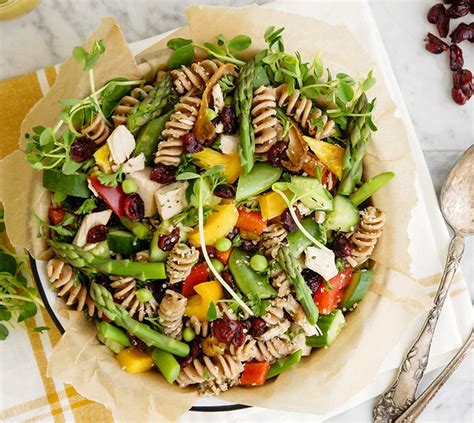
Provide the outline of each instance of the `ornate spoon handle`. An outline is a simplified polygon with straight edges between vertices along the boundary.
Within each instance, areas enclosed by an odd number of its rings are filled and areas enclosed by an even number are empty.
[[[403,360],[395,380],[385,393],[380,396],[374,407],[373,414],[373,418],[375,422],[392,422],[398,417],[414,402],[417,389],[427,365],[432,340],[437,322],[451,283],[464,251],[464,238],[460,233],[456,233],[451,241],[449,247],[447,261],[434,302],[434,306],[429,312],[422,329],[418,336]]]

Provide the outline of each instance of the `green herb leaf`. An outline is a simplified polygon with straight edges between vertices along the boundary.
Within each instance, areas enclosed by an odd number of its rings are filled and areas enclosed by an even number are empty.
[[[263,66],[256,66],[254,72],[254,77],[252,83],[254,89],[255,89],[261,86],[266,86],[270,85],[270,81],[268,77],[267,73]]]
[[[84,65],[87,57],[87,53],[84,48],[80,46],[75,46],[72,52],[73,59],[74,58],[78,64],[83,65]]]
[[[246,50],[251,44],[252,42],[251,38],[245,35],[238,35],[230,40],[228,44],[228,46],[230,49],[238,52]]]
[[[218,309],[213,301],[212,300],[209,304],[209,305],[207,313],[207,319],[210,323],[211,322],[219,318],[220,316],[219,310]]]
[[[24,302],[22,306],[21,307],[21,311],[19,315],[17,320],[19,323],[22,322],[28,318],[31,317],[35,316],[37,312],[37,307],[35,303],[31,302]]]
[[[54,130],[50,127],[44,129],[41,133],[39,140],[41,146],[45,146],[54,143],[55,139],[53,131]]]
[[[91,197],[87,199],[81,204],[81,205],[75,212],[75,214],[82,215],[88,214],[93,211],[96,207],[96,202],[95,197]]]
[[[108,175],[101,172],[97,175],[97,177],[100,183],[104,185],[112,187],[116,187],[117,185],[123,181],[124,177],[123,168],[123,164],[121,164],[115,173]]]
[[[362,84],[361,89],[364,92],[368,91],[371,88],[375,85],[376,81],[376,79],[372,77],[372,71],[370,71],[367,77]]]
[[[180,181],[185,180],[190,180],[199,178],[200,176],[199,174],[192,172],[184,172],[176,176],[176,180]]]
[[[131,91],[132,85],[124,85],[116,84],[116,82],[124,82],[129,80],[123,77],[118,77],[111,80],[106,84],[106,88],[102,92],[100,102],[102,111],[105,117],[108,118],[111,116],[115,108],[123,97]]]
[[[0,306],[0,321],[8,321],[11,319],[12,315],[10,311],[5,307],[4,306]]]
[[[9,332],[6,326],[0,323],[0,340],[4,340],[8,337],[9,333]]]
[[[81,168],[82,164],[74,161],[68,157],[63,164],[62,169],[61,169],[64,175],[71,175],[75,173]]]
[[[323,62],[319,56],[318,56],[314,58],[312,66],[314,74],[316,77],[317,78],[321,78],[322,75],[324,70]]]
[[[352,101],[354,97],[354,92],[351,86],[346,82],[342,80],[340,80],[337,90],[339,99],[345,103],[348,103]]]
[[[177,37],[179,38],[174,38],[169,40],[167,43],[167,47],[173,50],[177,50],[179,48],[187,45],[192,44],[192,40],[188,39],[181,38]]]
[[[169,60],[167,65],[170,70],[179,68],[181,66],[185,66],[189,65],[192,61],[194,56],[194,46],[191,44],[186,44],[179,47],[174,51]]]

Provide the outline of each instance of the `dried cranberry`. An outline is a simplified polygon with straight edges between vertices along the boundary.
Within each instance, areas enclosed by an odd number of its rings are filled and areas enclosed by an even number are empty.
[[[224,134],[232,134],[236,133],[238,127],[238,123],[234,107],[230,105],[226,105],[219,114],[217,120],[218,122],[223,124],[223,130]]]
[[[96,243],[101,242],[106,240],[107,236],[107,227],[104,225],[97,225],[93,227],[88,231],[86,239],[87,243]]]
[[[460,23],[451,33],[450,36],[452,43],[458,44],[465,40],[469,40],[470,42],[474,42],[474,23],[470,23],[469,25],[464,23]]]
[[[465,0],[463,1],[459,1],[454,4],[447,9],[446,12],[447,16],[452,19],[456,19],[464,16],[468,14],[470,10],[470,2],[469,0]]]
[[[241,249],[246,252],[248,253],[252,253],[257,251],[259,247],[257,242],[255,241],[244,239],[242,239],[241,242]]]
[[[288,157],[286,152],[287,148],[287,144],[284,142],[278,142],[272,146],[268,152],[267,157],[270,164],[275,167],[282,167],[282,161],[288,160]]]
[[[289,209],[288,208],[281,214],[281,218],[280,216],[282,226],[289,232],[295,232],[298,228],[298,227],[293,218],[291,214]],[[299,222],[300,220],[301,222],[301,214],[298,208],[294,207],[293,209]]]
[[[449,31],[449,18],[446,13],[446,10],[443,4],[439,3],[431,7],[427,14],[427,18],[430,23],[436,24],[439,34],[442,38],[446,37]]]
[[[462,51],[456,44],[454,44],[450,46],[450,67],[452,71],[456,71],[462,69],[464,62]]]
[[[242,346],[245,340],[246,336],[245,334],[243,325],[239,322],[234,322],[236,325],[235,333],[234,336],[231,341],[231,344],[235,346],[235,347],[239,347]]]
[[[233,289],[235,290],[237,288],[236,285],[236,284],[232,275],[228,270],[225,270],[221,272],[221,275],[226,283]]]
[[[216,319],[212,325],[212,329],[214,334],[220,342],[227,342],[225,343],[231,342],[235,334],[236,329],[235,322],[230,320],[224,319]]]
[[[460,88],[467,92],[468,91],[472,91],[472,72],[466,69],[462,69],[457,71],[453,73],[453,84],[454,88]]]
[[[175,227],[170,233],[169,235],[164,235],[166,234],[159,235],[158,240],[158,245],[161,250],[166,251],[171,251],[178,242],[180,238],[180,231],[178,227]]]
[[[94,282],[108,289],[110,285],[111,280],[110,279],[107,275],[101,274],[97,274],[94,278]]]
[[[247,320],[240,321],[241,324],[244,330],[244,332],[249,332],[251,329],[252,323],[250,319],[245,319]]]
[[[310,289],[313,295],[314,295],[321,285],[324,284],[324,279],[322,276],[308,268],[306,268],[302,270],[302,275],[307,285]]]
[[[63,220],[66,214],[65,208],[61,207],[50,207],[48,212],[48,216],[49,220],[52,225],[56,225],[60,224]]]
[[[258,317],[251,319],[251,325],[250,334],[255,337],[259,337],[260,336],[266,331],[267,327],[266,323],[262,318]]]
[[[353,246],[351,241],[342,234],[340,233],[338,234],[337,234],[333,242],[332,247],[336,257],[345,257],[351,255],[352,253]]]
[[[76,139],[72,144],[70,148],[70,155],[73,161],[80,163],[84,162],[92,157],[94,153],[96,148],[96,144],[92,141],[85,138]]]
[[[200,343],[201,339],[198,337],[191,342],[190,347],[190,351],[189,355],[181,360],[180,363],[181,367],[186,367],[192,364],[195,358],[199,355],[201,351],[201,347]]]
[[[145,209],[143,200],[138,193],[133,193],[126,196],[124,203],[124,210],[125,214],[131,221],[136,222],[142,220],[144,217]]]
[[[228,233],[226,237],[227,238],[232,241],[232,240],[240,234],[240,232],[239,228],[235,227],[234,227],[231,232]]]
[[[193,132],[192,132],[185,134],[182,138],[183,144],[183,148],[186,153],[195,153],[199,152],[203,150],[203,146],[202,145],[198,140]]]
[[[153,169],[150,174],[150,180],[161,184],[168,185],[174,182],[176,173],[176,167],[172,166],[168,166],[161,163],[158,163]]]
[[[148,351],[148,348],[146,344],[140,339],[134,335],[129,332],[127,334],[130,341],[133,347],[134,347],[138,350],[144,352]]]
[[[468,99],[467,100],[467,96],[463,93],[462,89],[458,88],[452,88],[452,97],[455,102],[460,105],[464,105]]]
[[[425,39],[428,42],[425,46],[426,50],[430,52],[435,54],[439,54],[449,49],[449,46],[443,41],[431,33],[428,33]]]
[[[213,247],[211,246],[207,246],[205,247],[209,257],[212,258],[216,258],[217,254],[217,250]],[[203,252],[201,247],[199,250],[199,260],[204,260]]]
[[[235,198],[235,190],[233,186],[229,185],[218,185],[214,190],[213,194],[220,198],[227,199],[231,199]]]

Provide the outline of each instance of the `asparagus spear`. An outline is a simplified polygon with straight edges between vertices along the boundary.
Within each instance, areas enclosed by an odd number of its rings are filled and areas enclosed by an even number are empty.
[[[371,132],[370,128],[366,122],[365,116],[356,116],[350,126],[350,141],[345,154],[343,164],[343,173],[341,182],[339,186],[338,193],[344,195],[351,195],[356,185],[362,179],[362,160],[371,141]],[[362,94],[355,105],[354,114],[365,114],[368,110],[368,103],[366,95]]]
[[[166,279],[165,267],[164,263],[151,263],[133,262],[129,260],[116,260],[108,258],[100,257],[75,245],[52,240],[48,240],[49,244],[57,255],[66,262],[71,264],[76,267],[85,269],[93,273],[97,272],[114,275],[123,276],[132,276],[140,280],[155,279]]]
[[[253,95],[253,84],[255,64],[253,60],[246,63],[244,67],[241,69],[237,84],[235,99],[235,105],[236,111],[240,124],[240,156],[243,169],[246,174],[248,174],[254,165],[254,159],[255,145],[254,134],[251,122],[251,115],[250,117]]]
[[[137,337],[150,347],[155,347],[181,357],[189,355],[190,349],[188,345],[171,337],[161,334],[152,329],[148,326],[132,318],[123,307],[115,303],[111,293],[106,288],[92,282],[90,292],[92,297],[97,307],[103,311],[108,318],[131,334]]]
[[[308,320],[311,325],[315,325],[318,319],[319,312],[314,302],[311,291],[301,274],[301,268],[299,262],[292,254],[287,247],[280,247],[277,258],[280,265],[287,275],[290,281],[294,286],[297,298],[304,310]]]
[[[149,94],[142,102],[135,106],[128,117],[127,126],[131,132],[136,133],[140,127],[144,126],[149,121],[160,116],[170,99],[172,84],[172,80],[170,74],[166,74],[166,76],[151,90]]]

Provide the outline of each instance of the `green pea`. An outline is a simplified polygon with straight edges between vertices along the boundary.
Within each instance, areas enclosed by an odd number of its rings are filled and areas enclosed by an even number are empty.
[[[222,262],[217,259],[213,258],[212,257],[211,262],[212,264],[218,273],[220,273],[224,270],[224,266]]]
[[[196,336],[196,334],[194,330],[190,327],[186,327],[183,331],[183,337],[184,341],[189,342],[191,342]]]
[[[266,270],[268,267],[268,261],[266,257],[262,255],[258,254],[255,254],[250,260],[250,265],[252,269],[258,272],[262,272]]]
[[[229,239],[225,238],[218,238],[215,244],[215,249],[216,247],[217,251],[222,252],[228,251],[231,247],[232,246],[232,242]]]
[[[153,294],[152,293],[149,289],[145,288],[141,288],[136,291],[136,298],[137,298],[139,302],[144,303],[148,302],[153,298]]]
[[[54,195],[54,202],[59,203],[63,201],[67,198],[67,195],[63,193],[59,192],[55,192]]]
[[[122,182],[122,188],[125,194],[135,193],[136,192],[138,188],[136,182],[133,180],[127,179]]]

